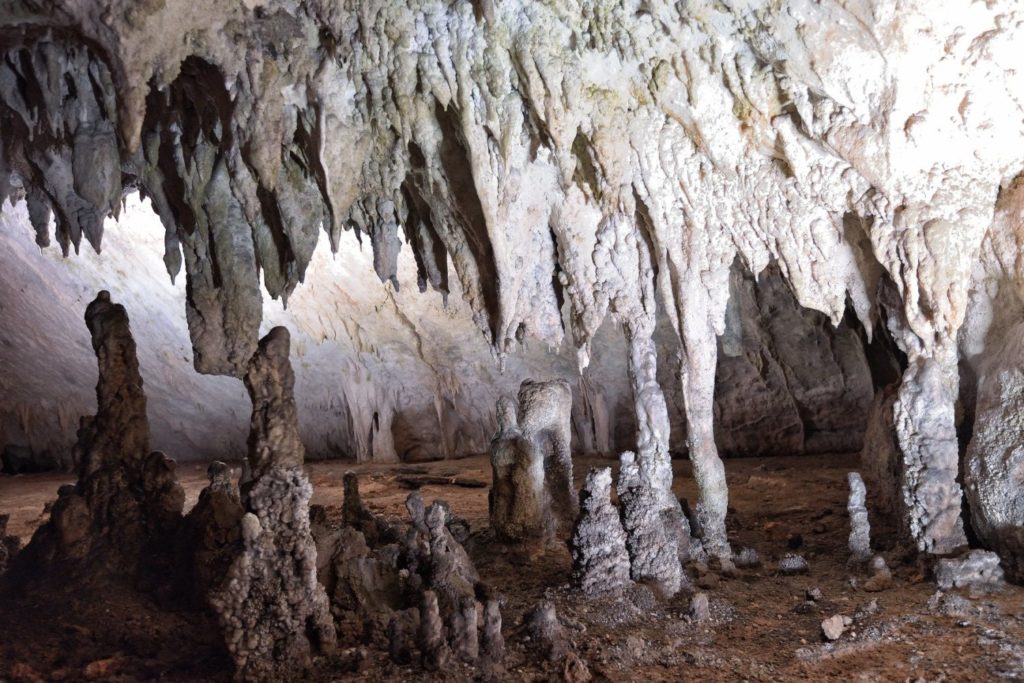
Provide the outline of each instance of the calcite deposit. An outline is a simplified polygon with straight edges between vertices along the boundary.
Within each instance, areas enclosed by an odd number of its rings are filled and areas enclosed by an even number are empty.
[[[166,226],[167,270],[186,269],[188,320],[198,370],[241,375],[258,339],[262,295],[289,297],[305,277],[321,223],[333,245],[349,225],[370,237],[378,276],[393,283],[402,235],[416,256],[419,285],[447,294],[457,278],[478,330],[500,360],[528,337],[554,345],[568,332],[585,366],[601,322],[608,314],[623,323],[638,414],[639,452],[662,453],[669,443],[654,340],[658,296],[681,344],[678,371],[690,453],[702,491],[699,509],[709,551],[724,555],[725,488],[714,438],[713,392],[719,335],[727,329],[732,264],[739,259],[755,275],[775,262],[798,302],[838,323],[850,312],[869,336],[883,324],[875,298],[879,281],[889,281],[899,301],[887,319],[907,363],[894,411],[896,438],[908,473],[899,487],[908,534],[923,551],[942,551],[962,542],[954,420],[958,332],[988,268],[983,243],[1000,243],[1015,219],[996,221],[996,197],[1019,173],[1022,125],[1015,113],[1023,86],[1011,55],[1019,37],[1019,7],[1007,1],[935,13],[924,2],[893,8],[881,3],[657,3],[637,9],[604,1],[570,8],[512,3],[459,4],[366,2],[354,5],[268,3],[259,7],[219,0],[194,13],[184,0],[140,5],[111,0],[69,7],[11,1],[3,14],[8,56],[1,69],[5,176],[0,195],[25,197],[39,243],[47,243],[51,216],[62,248],[101,244],[103,217],[117,211],[124,188],[141,188]]]
[[[516,402],[508,396],[498,400],[497,411],[498,430],[491,442],[490,454],[492,473],[492,483],[489,495],[489,515],[491,526],[500,537],[513,541],[542,538],[552,527],[549,490],[546,486],[545,467],[545,453],[524,435],[518,423]]]
[[[848,483],[849,550],[857,564],[872,561],[871,591],[892,589],[906,574],[872,553],[868,509],[885,557],[919,561],[946,588],[1024,579],[1024,323],[1024,68],[1024,6],[1014,0],[569,0],[554,2],[411,0],[0,0],[0,460],[9,475],[65,467],[78,476],[61,487],[25,550],[0,556],[10,586],[31,579],[116,577],[215,610],[239,679],[297,679],[356,627],[367,645],[387,645],[395,665],[500,677],[505,646],[500,597],[477,570],[523,558],[508,545],[534,540],[544,556],[517,573],[557,573],[587,596],[628,588],[670,598],[686,587],[688,561],[709,592],[760,563],[748,519],[734,518],[723,456],[862,454]],[[472,528],[455,506],[410,495],[408,528],[371,510],[354,474],[344,479],[344,497],[311,509],[310,455],[389,467],[387,483],[417,481],[411,463],[491,452],[490,529]],[[785,578],[829,565],[819,548],[839,527],[830,507],[803,529],[760,526],[773,548],[759,548]],[[590,676],[548,594],[522,625],[570,679]],[[240,477],[217,465],[188,517],[174,458],[234,462],[242,456],[246,414],[251,415]],[[573,456],[619,457],[613,503],[609,470],[593,472],[579,499]],[[738,485],[785,496],[786,479],[763,470]],[[824,623],[827,641],[853,639],[852,617],[833,615]],[[673,457],[689,458],[687,504],[679,502]],[[454,484],[460,465],[453,462],[438,485]],[[344,650],[354,672],[366,657]],[[775,669],[736,677],[779,677]]]
[[[175,462],[160,452],[150,452],[146,400],[128,316],[123,306],[113,303],[108,291],[101,291],[86,309],[85,317],[99,369],[96,390],[97,413],[82,420],[74,455],[78,482],[62,486],[50,511],[49,521],[38,529],[11,571],[14,582],[30,582],[56,576],[86,580],[89,576],[107,573],[129,576],[155,571],[168,556],[167,539],[173,539],[180,525],[185,495],[175,476]]]
[[[245,382],[253,404],[246,479],[240,493],[244,513],[239,522],[242,547],[228,569],[222,583],[208,596],[224,631],[226,646],[234,661],[237,676],[245,680],[281,680],[308,667],[314,654],[331,651],[337,638],[324,587],[317,581],[316,550],[310,530],[309,503],[313,490],[303,469],[304,449],[298,437],[294,397],[294,377],[289,359],[289,334],[284,328],[274,328],[261,340],[247,367]]]
[[[870,525],[865,504],[866,496],[866,488],[860,474],[856,472],[850,472],[847,478],[849,490],[847,509],[850,527],[848,543],[852,562],[857,563],[866,563],[871,557],[870,534]]]
[[[590,470],[580,497],[580,511],[570,543],[573,557],[573,584],[584,593],[590,595],[617,590],[629,583],[630,562],[626,544],[626,535],[621,524],[619,512],[610,501],[612,479],[610,467]]]

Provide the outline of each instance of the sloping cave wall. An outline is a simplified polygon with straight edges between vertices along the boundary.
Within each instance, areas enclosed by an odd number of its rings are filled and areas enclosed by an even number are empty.
[[[307,282],[290,297],[287,309],[277,302],[264,302],[263,327],[283,325],[292,330],[302,434],[311,456],[415,460],[449,457],[484,451],[495,428],[494,405],[500,392],[514,393],[521,378],[561,376],[571,381],[574,393],[574,449],[609,454],[634,447],[636,436],[622,335],[609,323],[596,336],[590,366],[580,374],[574,353],[531,342],[508,357],[503,374],[477,331],[456,282],[448,298],[415,292],[415,262],[407,251],[398,256],[395,282],[381,283],[374,275],[371,249],[346,232],[335,256],[322,243],[314,254]],[[58,247],[39,248],[33,241],[25,205],[8,206],[0,218],[0,336],[0,373],[4,398],[0,404],[0,446],[29,447],[41,464],[67,460],[80,416],[94,411],[94,359],[80,315],[95,291],[105,287],[129,309],[148,395],[153,445],[183,460],[235,457],[243,453],[249,404],[240,381],[195,373],[184,314],[185,283],[172,283],[162,271],[163,230],[148,204],[132,194],[117,221],[107,221],[103,255],[87,250],[75,258],[62,258]],[[735,308],[722,344],[716,393],[716,425],[724,452],[732,456],[859,450],[872,390],[859,339],[844,323],[835,329],[825,316],[799,306],[775,267],[764,271],[758,281],[737,265],[733,278]],[[671,369],[678,363],[678,340],[663,317],[656,336],[672,420],[674,450],[685,453],[685,417]]]

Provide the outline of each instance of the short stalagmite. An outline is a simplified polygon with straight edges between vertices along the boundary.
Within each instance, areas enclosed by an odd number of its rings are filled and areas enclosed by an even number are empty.
[[[242,486],[241,499],[246,512],[241,521],[242,550],[229,569],[223,584],[209,599],[218,614],[228,648],[236,665],[236,677],[245,680],[279,680],[297,677],[310,662],[314,652],[331,650],[337,638],[324,587],[317,582],[315,545],[310,533],[309,502],[313,490],[303,469],[304,451],[299,435],[294,396],[294,377],[289,360],[289,333],[281,327],[272,329],[261,341],[248,366],[244,381],[253,404],[248,457],[250,479]]]
[[[850,471],[847,476],[849,491],[847,507],[850,527],[849,538],[849,547],[851,555],[851,562],[860,563],[865,563],[871,559],[872,555],[870,545],[870,528],[867,511],[865,504],[866,490],[864,483],[859,473]]]
[[[580,499],[580,514],[570,543],[573,560],[572,580],[575,587],[588,595],[592,595],[616,590],[629,583],[630,565],[626,544],[626,535],[622,527],[619,512],[611,502],[611,468],[592,469],[588,474]]]
[[[523,434],[517,422],[515,401],[509,397],[502,397],[497,404],[498,432],[491,441],[492,488],[489,494],[489,510],[490,522],[497,535],[507,540],[518,541],[540,537],[545,533],[547,501],[543,456]]]
[[[620,470],[617,489],[622,508],[622,517],[630,559],[630,573],[633,580],[652,584],[665,596],[675,595],[682,587],[684,579],[677,538],[673,531],[671,520],[665,518],[674,512],[663,504],[663,497],[657,489],[644,480],[643,473],[633,452],[624,452],[620,457]]]
[[[194,599],[199,603],[204,603],[212,590],[219,587],[241,549],[241,519],[245,511],[241,503],[237,484],[232,478],[230,469],[224,462],[216,461],[209,465],[207,472],[209,483],[200,493],[196,504],[185,518],[184,530],[185,556],[191,559],[192,571],[190,589]]]
[[[578,501],[573,481],[571,450],[571,428],[572,394],[569,384],[564,380],[535,381],[526,379],[520,386],[519,395],[518,422],[524,436],[533,446],[543,459],[544,482],[554,518],[561,532],[567,535],[576,517]]]

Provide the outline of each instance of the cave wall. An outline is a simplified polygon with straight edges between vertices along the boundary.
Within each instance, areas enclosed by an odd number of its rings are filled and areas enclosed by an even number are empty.
[[[374,275],[372,249],[346,232],[336,256],[322,243],[313,256],[309,279],[284,305],[264,302],[264,327],[282,325],[292,330],[302,435],[312,456],[415,461],[484,452],[495,428],[494,403],[501,392],[515,393],[522,378],[558,376],[570,380],[574,390],[573,445],[577,451],[608,453],[632,448],[637,434],[625,364],[625,343],[621,332],[608,323],[595,340],[591,364],[580,374],[574,353],[529,342],[506,359],[504,374],[476,330],[472,317],[456,286],[447,298],[415,292],[416,265],[408,251],[398,254],[396,282],[381,283]],[[7,207],[0,217],[0,285],[5,306],[0,311],[2,388],[0,445],[29,446],[41,461],[63,461],[69,456],[79,418],[94,411],[94,362],[87,332],[80,322],[84,302],[104,287],[128,307],[149,399],[153,446],[183,460],[239,457],[244,450],[248,401],[240,381],[195,372],[183,307],[184,282],[171,283],[162,271],[163,231],[148,202],[132,194],[117,221],[107,221],[103,255],[89,251],[64,259],[56,245],[41,249],[33,242],[25,204]],[[721,343],[736,346],[740,354],[721,354],[715,414],[726,455],[793,454],[858,450],[871,387],[859,341],[844,324],[835,330],[824,316],[800,307],[774,267],[757,279],[737,270],[735,325]],[[664,386],[673,420],[673,450],[685,453],[685,417],[671,371],[679,343],[664,317],[657,334]],[[821,423],[830,428],[827,439],[807,438]]]

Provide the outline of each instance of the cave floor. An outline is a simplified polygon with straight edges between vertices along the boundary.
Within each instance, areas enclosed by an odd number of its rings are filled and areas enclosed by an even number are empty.
[[[939,680],[972,681],[1024,678],[1024,589],[1012,585],[998,594],[939,598],[924,569],[894,545],[893,533],[872,516],[873,539],[894,572],[894,587],[878,593],[865,592],[863,571],[847,568],[846,473],[857,466],[856,456],[736,459],[725,464],[731,492],[729,530],[734,549],[756,547],[765,565],[730,578],[711,571],[702,582],[710,600],[711,619],[695,624],[687,617],[690,591],[658,603],[646,589],[633,589],[622,597],[585,600],[567,590],[570,556],[558,544],[529,554],[497,544],[487,528],[487,488],[431,483],[420,488],[426,502],[443,497],[474,531],[466,545],[484,581],[496,586],[507,600],[503,609],[507,680],[561,680],[562,669],[531,650],[520,625],[523,614],[543,598],[553,601],[579,653],[595,680]],[[15,607],[0,605],[0,680],[230,680],[227,658],[218,651],[213,623],[192,611],[160,609],[131,590],[105,586],[93,596],[36,596]],[[489,483],[491,469],[485,455],[456,461],[387,465],[310,462],[315,502],[340,515],[343,473],[350,468],[360,473],[362,500],[375,512],[403,520],[408,477],[435,476]],[[472,680],[474,670],[455,663],[439,674],[427,674],[417,666],[394,666],[382,648],[349,641],[310,674],[312,680]],[[40,520],[40,511],[70,475],[0,476],[0,510],[11,513],[9,532],[27,537]],[[178,468],[191,507],[206,482],[205,466],[186,464]],[[809,561],[809,575],[782,576],[773,571],[777,560],[793,547]],[[851,617],[853,622],[837,642],[823,643],[820,621],[835,614]],[[676,461],[676,492],[694,501],[697,491],[686,461]],[[589,467],[614,463],[597,458],[576,457],[578,486]],[[806,592],[815,587],[822,592],[818,602],[806,601]]]

